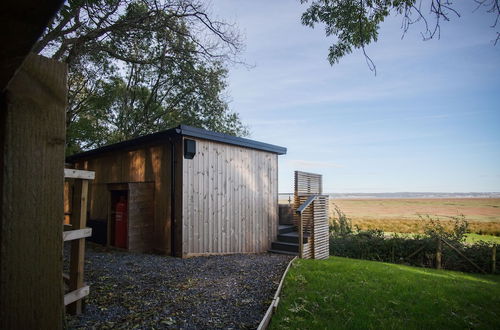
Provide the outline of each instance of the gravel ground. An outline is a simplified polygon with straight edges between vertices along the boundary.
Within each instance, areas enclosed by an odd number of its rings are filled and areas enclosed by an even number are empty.
[[[157,255],[130,253],[104,248],[98,245],[87,244],[85,272],[85,280],[90,286],[90,294],[86,299],[84,315],[76,317],[67,315],[67,324],[69,328],[177,328],[196,329],[219,328],[256,328],[270,303],[284,271],[292,257],[272,254],[243,254],[220,256],[199,257],[183,259]]]

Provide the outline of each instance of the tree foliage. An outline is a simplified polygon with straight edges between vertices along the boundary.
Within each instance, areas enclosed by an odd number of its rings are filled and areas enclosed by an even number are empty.
[[[35,46],[34,51],[67,63],[69,68],[69,104],[67,112],[67,136],[68,154],[150,133],[183,123],[235,135],[246,135],[247,131],[236,114],[229,110],[225,94],[227,71],[225,67],[227,62],[234,61],[241,47],[240,39],[230,24],[210,19],[207,7],[196,0],[69,0]]]
[[[341,58],[350,53],[355,49],[362,49],[370,69],[376,71],[374,63],[366,53],[365,46],[378,40],[380,24],[391,14],[402,16],[403,36],[413,24],[422,23],[425,28],[421,34],[424,40],[440,37],[441,22],[450,20],[454,16],[460,18],[460,14],[451,0],[431,0],[427,1],[417,0],[301,0],[301,3],[311,3],[302,16],[302,24],[312,27],[319,23],[325,23],[325,32],[327,36],[334,36],[338,39],[329,49],[328,59],[331,65],[338,63]],[[491,27],[496,28],[500,15],[500,0],[472,0],[477,5],[476,10],[483,9],[494,16],[491,23]],[[495,45],[500,39],[500,32],[496,32]]]

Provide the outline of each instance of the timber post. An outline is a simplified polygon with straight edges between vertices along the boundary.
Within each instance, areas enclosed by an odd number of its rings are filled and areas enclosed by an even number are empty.
[[[85,238],[71,241],[70,275],[70,291],[77,290],[83,286],[84,268]],[[73,204],[73,216],[71,220],[72,228],[74,230],[84,229],[86,225],[87,202],[88,184],[88,180],[75,180]],[[82,310],[82,300],[78,300],[68,305],[68,311],[73,314],[81,314]]]
[[[300,212],[299,217],[299,244],[299,257],[302,258],[303,258],[303,250],[304,246],[303,241],[303,222],[302,215]]]
[[[77,315],[82,313],[82,299],[89,294],[89,287],[85,285],[84,280],[85,241],[85,238],[91,236],[92,230],[86,227],[87,217],[87,201],[89,181],[94,179],[95,173],[91,171],[86,171],[69,169],[65,169],[65,178],[74,178],[74,188],[72,204],[71,228],[72,230],[64,232],[63,241],[71,241],[69,284],[69,290],[71,291],[64,296],[64,304],[68,306],[68,312]]]
[[[491,266],[492,271],[490,271],[494,274],[496,271],[496,246],[497,248],[496,243],[494,246],[493,244],[492,251],[492,260],[491,258],[492,264],[492,268]]]
[[[436,269],[442,269],[442,242],[440,237],[438,237],[437,240],[436,258]]]
[[[61,272],[62,268],[62,225],[64,209],[63,202],[63,176],[65,133],[65,112],[67,104],[67,65],[35,54],[29,54],[0,97],[0,182],[2,186],[0,196],[0,329],[61,329],[63,322],[63,296]],[[2,45],[7,49],[10,45]]]

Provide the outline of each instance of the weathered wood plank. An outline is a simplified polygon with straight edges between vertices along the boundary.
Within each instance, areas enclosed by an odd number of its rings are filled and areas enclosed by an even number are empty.
[[[85,229],[71,230],[63,232],[63,241],[69,241],[82,238],[89,237],[92,235],[92,228],[83,228]]]
[[[87,296],[90,292],[90,288],[88,285],[78,289],[70,292],[64,295],[64,305],[66,306],[79,300]]]
[[[135,252],[146,252],[151,251],[154,247],[152,239],[154,232],[154,216],[155,194],[155,185],[151,182],[137,182],[128,184],[129,188],[128,213],[128,250]]]
[[[87,159],[78,160],[75,164],[75,168],[95,171],[95,179],[89,188],[90,214],[90,219],[108,219],[110,212],[110,190],[128,190],[128,182],[138,181],[154,183],[154,193],[155,199],[153,216],[155,229],[150,240],[153,249],[162,253],[169,254],[171,249],[170,220],[171,222],[170,202],[171,198],[170,193],[171,176],[170,159],[171,146],[169,142],[154,142],[156,143],[136,146],[131,150],[124,150],[108,153]],[[108,220],[108,225],[112,224]]]
[[[69,287],[72,292],[83,287],[84,279],[84,265],[85,243],[85,239],[71,240],[70,275],[70,282]],[[72,225],[74,230],[85,229],[86,227],[87,208],[88,182],[87,180],[76,180],[74,186],[73,210]],[[82,310],[82,301],[78,300],[69,305],[68,311],[73,314],[81,314]]]
[[[62,327],[63,308],[62,299],[62,227],[64,207],[63,202],[63,176],[65,129],[65,110],[67,102],[67,65],[43,57],[29,54],[0,97],[0,205],[0,329],[33,329],[37,328],[58,329]],[[10,46],[3,44],[2,51]]]
[[[95,179],[95,173],[94,171],[90,171],[71,169],[64,169],[64,176],[65,178],[82,179],[91,180]]]

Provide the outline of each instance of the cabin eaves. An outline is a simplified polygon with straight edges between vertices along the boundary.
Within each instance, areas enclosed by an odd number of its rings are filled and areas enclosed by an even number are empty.
[[[179,125],[177,127],[151,134],[146,135],[129,140],[105,146],[88,151],[72,155],[66,158],[66,161],[71,163],[79,159],[98,155],[110,151],[121,150],[138,146],[151,142],[164,140],[166,141],[174,136],[179,136],[199,138],[212,141],[264,151],[274,153],[280,155],[286,154],[287,149],[284,147],[230,135],[211,131],[186,125]]]

